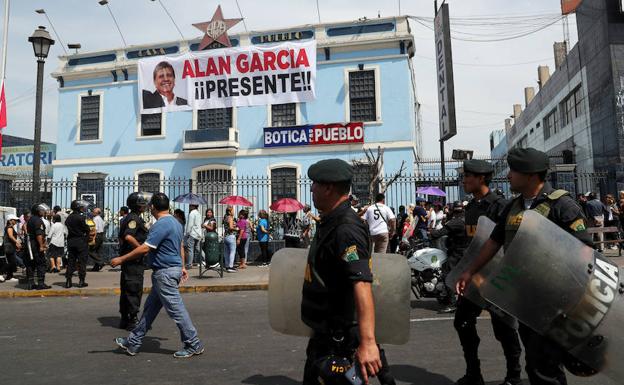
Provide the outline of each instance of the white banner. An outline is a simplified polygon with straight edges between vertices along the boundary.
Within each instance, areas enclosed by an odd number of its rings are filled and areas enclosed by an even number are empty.
[[[292,42],[266,46],[256,46],[228,48],[186,53],[181,55],[152,57],[138,60],[138,93],[141,112],[146,114],[172,111],[219,108],[239,106],[263,105],[313,101],[315,96],[316,56],[316,40],[305,42]]]

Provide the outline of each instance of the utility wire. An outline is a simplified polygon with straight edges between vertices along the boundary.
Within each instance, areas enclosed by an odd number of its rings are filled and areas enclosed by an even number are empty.
[[[552,57],[540,59],[530,61],[514,63],[489,64],[468,63],[464,62],[460,62],[453,60],[453,65],[457,65],[477,67],[507,67],[523,65],[541,63],[552,60]],[[421,58],[427,60],[436,61],[436,59],[431,57],[426,56],[417,54],[416,57]]]
[[[186,39],[172,16],[161,0],[158,0],[159,3],[165,12],[171,20],[183,40],[187,40]]]
[[[68,52],[63,42],[54,25],[48,15],[44,10],[43,14],[46,18],[50,25],[54,33],[62,48],[66,55],[68,55]]]
[[[320,13],[319,0],[316,0],[316,5],[317,9],[318,19],[319,25],[321,22],[321,17]]]
[[[240,15],[246,32],[248,32],[248,30],[246,24],[245,19],[241,10],[241,8],[239,4],[238,0],[236,0],[236,4]]]
[[[109,12],[120,35],[124,45],[127,49],[127,44],[123,34],[115,17],[108,2],[107,2],[102,5],[105,5]]]

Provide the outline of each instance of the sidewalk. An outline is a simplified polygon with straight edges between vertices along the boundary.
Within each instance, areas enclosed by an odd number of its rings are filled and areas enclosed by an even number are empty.
[[[5,282],[0,284],[0,298],[39,297],[80,296],[95,296],[120,295],[120,268],[115,269],[107,266],[99,272],[92,272],[88,271],[86,280],[89,286],[81,289],[74,287],[70,289],[64,289],[65,279],[64,275],[50,273],[46,274],[46,283],[53,287],[48,290],[23,290],[23,284]],[[248,267],[235,273],[225,273],[221,279],[216,271],[210,271],[199,279],[199,270],[196,266],[189,271],[189,278],[179,290],[184,293],[221,292],[257,290],[268,290],[269,267],[253,266]],[[618,257],[617,250],[607,250],[606,255],[620,267],[624,267],[624,257]],[[148,293],[151,287],[151,270],[145,270],[144,292]],[[78,283],[78,277],[74,276],[74,285]]]
[[[0,298],[31,297],[86,296],[96,296],[119,295],[120,291],[120,268],[115,269],[107,266],[98,272],[87,271],[86,282],[90,285],[85,288],[78,288],[74,286],[79,282],[76,275],[73,280],[74,287],[70,289],[64,289],[65,279],[64,274],[52,273],[46,274],[46,283],[53,288],[46,290],[23,290],[24,284],[15,282],[8,282],[0,283]],[[219,278],[218,272],[212,271],[205,273],[203,277],[199,279],[199,270],[196,266],[189,271],[189,279],[180,287],[180,291],[184,293],[219,292],[253,290],[268,290],[269,267],[249,266],[245,269],[234,273],[224,273],[223,278]],[[151,270],[145,270],[144,292],[149,293],[151,286]]]

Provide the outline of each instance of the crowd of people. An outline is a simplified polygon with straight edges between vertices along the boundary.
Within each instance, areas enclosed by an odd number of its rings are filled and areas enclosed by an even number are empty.
[[[59,205],[50,210],[46,205],[35,205],[32,210],[23,210],[19,217],[14,214],[6,214],[6,223],[4,223],[3,244],[4,258],[0,259],[0,282],[18,282],[15,274],[19,269],[28,270],[28,260],[33,260],[32,250],[27,247],[29,238],[28,223],[34,217],[44,225],[36,230],[41,232],[43,242],[41,250],[36,250],[38,255],[43,254],[45,260],[38,273],[40,282],[37,286],[29,282],[27,289],[45,289],[50,287],[44,281],[46,273],[59,273],[64,274],[69,264],[66,252],[66,243],[68,235],[68,230],[65,223],[71,212],[63,210]],[[102,254],[102,248],[104,241],[104,235],[107,224],[102,217],[102,210],[97,207],[87,213],[88,223],[92,225],[90,229],[91,237],[88,248],[88,253],[93,262],[92,272],[98,272],[104,265],[104,258]],[[33,242],[38,238],[39,234],[33,233]]]

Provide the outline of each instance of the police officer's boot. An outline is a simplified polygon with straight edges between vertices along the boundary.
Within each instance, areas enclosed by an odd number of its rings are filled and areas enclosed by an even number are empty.
[[[466,375],[457,381],[455,385],[484,385],[484,380],[481,374],[480,365],[480,360],[471,360],[467,362],[467,368]]]
[[[72,287],[73,286],[72,279],[73,278],[70,277],[66,278],[65,287],[65,288],[69,288],[68,289]]]
[[[36,288],[38,290],[44,290],[51,289],[51,286],[47,285],[46,285],[44,281],[40,281]]]
[[[80,278],[77,287],[81,288],[89,286],[87,285],[89,284],[85,282],[85,278]]]
[[[138,319],[136,315],[130,315],[126,328],[126,330],[131,331],[135,328],[138,323]]]
[[[467,374],[456,382],[456,385],[485,385],[484,380],[481,374],[479,373],[477,374]]]
[[[26,286],[26,290],[36,290],[37,286],[35,283],[34,278],[28,278],[28,280]]]
[[[122,313],[119,325],[119,329],[127,329],[128,325],[129,319],[128,315]]]

